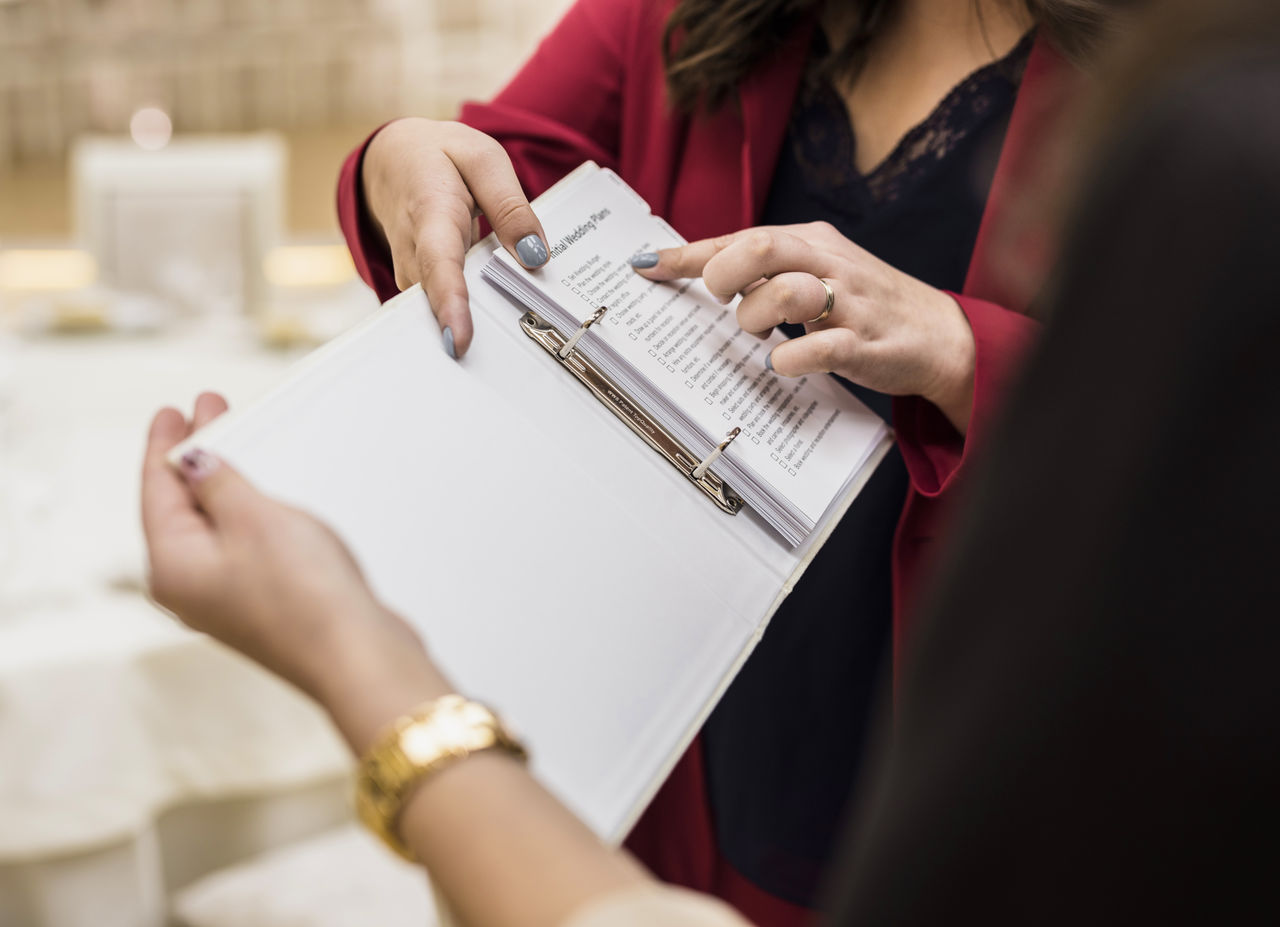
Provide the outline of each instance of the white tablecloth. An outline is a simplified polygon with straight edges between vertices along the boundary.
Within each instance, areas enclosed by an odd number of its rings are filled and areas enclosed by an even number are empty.
[[[278,380],[291,358],[259,349],[245,333],[229,328],[156,338],[71,338],[14,342],[0,354],[0,925],[163,924],[167,895],[211,869],[337,823],[347,814],[342,796],[350,761],[325,718],[300,695],[210,640],[188,632],[143,598],[143,545],[137,512],[138,472],[147,422],[163,403],[187,408],[200,389],[217,388],[234,401],[244,401]]]

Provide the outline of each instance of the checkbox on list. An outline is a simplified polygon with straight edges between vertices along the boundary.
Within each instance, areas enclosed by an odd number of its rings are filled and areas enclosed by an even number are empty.
[[[685,383],[686,387],[690,388],[690,389],[694,388],[694,383],[690,380],[686,380]]]
[[[757,436],[753,435],[751,436],[753,443],[758,444],[760,443],[760,438]]]
[[[648,352],[650,356],[656,356],[656,349],[655,349],[650,348]]]
[[[668,369],[671,373],[675,371],[675,369],[674,365],[668,365]]]
[[[638,333],[634,332],[630,332],[632,333],[629,333],[629,337],[633,340],[637,340],[638,338]]]
[[[713,401],[711,397],[704,397],[704,401],[708,404],[712,404]]]
[[[722,414],[725,419],[729,420],[731,416],[729,412],[723,412]]]
[[[778,462],[778,458],[777,454],[771,454],[771,459]]]

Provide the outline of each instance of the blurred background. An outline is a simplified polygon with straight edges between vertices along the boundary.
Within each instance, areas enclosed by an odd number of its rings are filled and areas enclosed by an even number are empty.
[[[377,307],[355,275],[337,229],[333,194],[341,160],[380,123],[401,114],[449,118],[464,98],[485,98],[501,86],[569,3],[558,0],[0,0],[0,925],[428,924],[433,918],[424,883],[350,828],[347,758],[325,720],[303,699],[213,643],[181,629],[146,601],[136,478],[146,424],[161,404],[188,407],[200,389],[217,389],[237,405],[270,388],[296,359]]]

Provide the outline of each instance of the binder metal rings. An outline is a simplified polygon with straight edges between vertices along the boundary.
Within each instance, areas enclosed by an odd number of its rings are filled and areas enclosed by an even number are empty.
[[[738,436],[741,432],[741,428],[735,426],[727,435],[725,439],[702,460],[693,470],[690,475],[694,480],[699,479],[708,471],[710,467],[723,453],[727,448]]]
[[[552,326],[531,310],[526,312],[520,322],[523,331],[577,378],[593,395],[634,432],[709,497],[716,506],[728,514],[738,514],[744,503],[743,499],[709,468],[741,430],[736,428],[704,460],[692,454],[657,421],[637,404],[603,372],[573,348],[586,330],[607,311],[603,307],[572,336],[566,339]]]
[[[577,331],[569,338],[557,352],[557,357],[561,360],[566,359],[575,349],[578,342],[592,325],[599,321],[607,310],[608,306],[600,306],[591,317],[584,321]]]

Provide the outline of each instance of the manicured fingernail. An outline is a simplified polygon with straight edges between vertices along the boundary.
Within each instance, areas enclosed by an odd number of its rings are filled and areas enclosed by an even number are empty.
[[[629,262],[632,267],[638,269],[644,269],[651,268],[657,265],[659,261],[659,255],[655,252],[641,252],[632,257]]]
[[[774,372],[774,368],[772,362],[772,351],[766,357],[765,366],[770,372]]]
[[[190,450],[183,454],[180,460],[181,469],[188,482],[198,482],[202,481],[214,473],[220,465],[220,459],[198,448]]]
[[[442,340],[445,351],[450,357],[456,360],[457,356],[454,339],[451,327],[445,326],[442,332]]]
[[[546,245],[537,234],[530,234],[521,239],[516,245],[517,256],[526,267],[531,269],[542,266],[548,259],[548,251]]]

